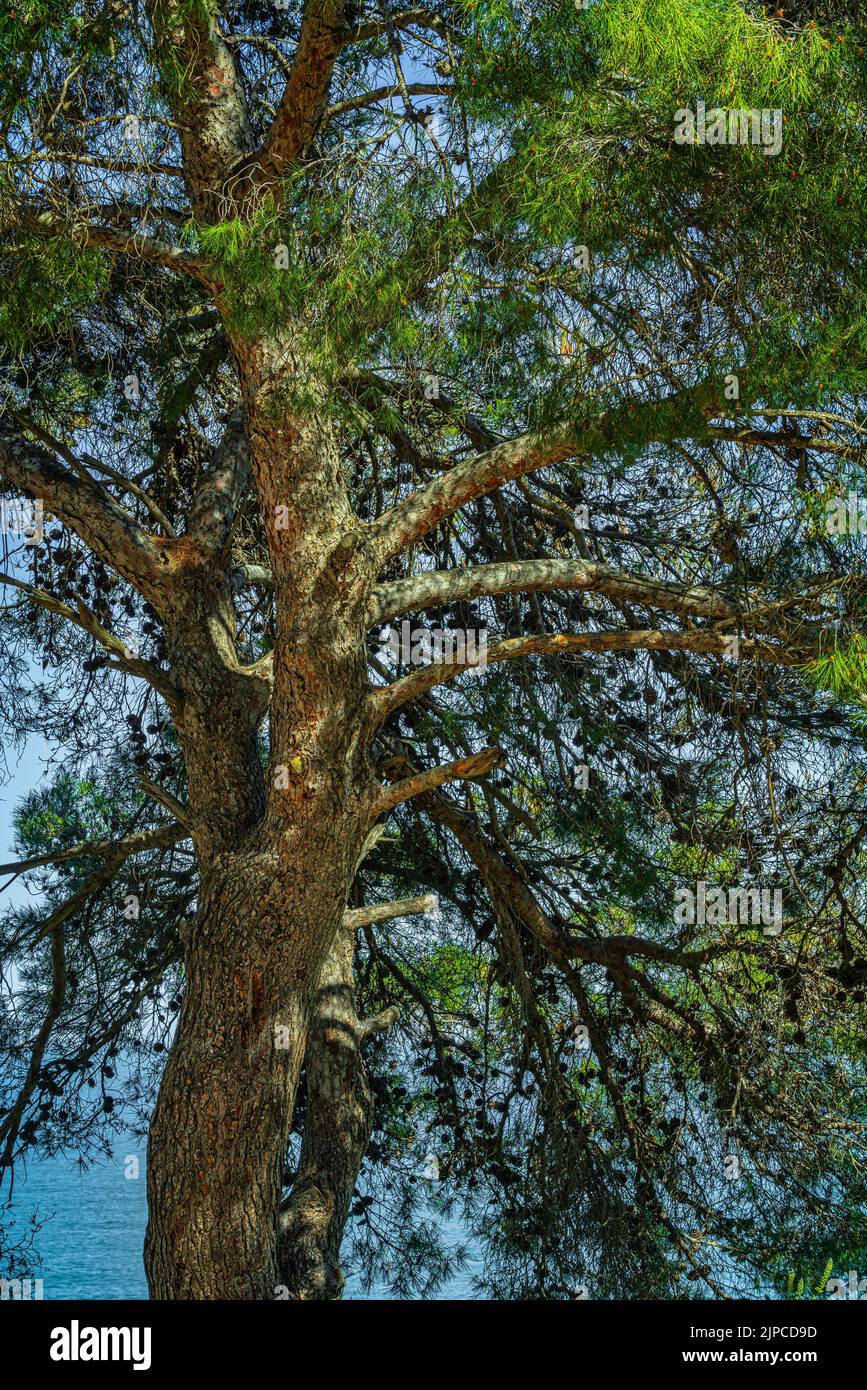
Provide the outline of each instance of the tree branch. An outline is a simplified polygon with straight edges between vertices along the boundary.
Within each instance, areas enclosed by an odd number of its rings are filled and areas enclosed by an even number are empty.
[[[258,585],[273,590],[275,582],[273,573],[270,568],[260,565],[251,564],[236,567],[232,569],[230,579],[234,589],[238,591],[250,586]]]
[[[857,447],[815,435],[808,436],[789,431],[760,430],[752,427],[738,428],[734,427],[714,426],[709,433],[713,438],[741,444],[791,449],[801,452],[823,452],[842,457],[848,461],[862,463],[867,457],[867,444]]]
[[[383,562],[398,554],[468,502],[489,493],[505,483],[537,469],[583,454],[594,454],[639,441],[648,444],[678,436],[705,437],[709,432],[708,416],[712,414],[720,389],[710,380],[657,401],[643,402],[628,399],[583,426],[567,420],[507,441],[464,462],[414,492],[379,517],[369,529]]]
[[[191,4],[184,0],[147,0],[147,11],[155,36],[158,59],[169,89],[173,91],[172,110],[179,130],[185,174],[198,218],[207,221],[226,212],[220,205],[220,190],[230,170],[253,146],[253,136],[234,55],[219,29],[220,7],[209,4]]]
[[[359,1021],[356,1028],[356,1034],[359,1041],[363,1041],[367,1037],[373,1033],[386,1031],[394,1025],[400,1018],[400,1011],[397,1006],[393,1005],[375,1015]]]
[[[9,164],[28,163],[47,163],[70,164],[117,173],[134,173],[155,177],[163,174],[173,177],[184,178],[184,170],[179,166],[102,158],[56,147],[49,147],[13,156],[9,159]]]
[[[384,267],[374,288],[392,289],[399,285],[404,304],[425,295],[437,279],[451,267],[456,257],[488,223],[492,210],[501,210],[508,201],[508,178],[513,169],[513,157],[500,162],[464,199],[454,210],[430,222],[421,225],[415,238],[400,256]],[[366,327],[370,333],[387,323],[391,313],[391,295],[382,294],[380,309],[370,315]]]
[[[136,832],[118,840],[95,840],[82,842],[66,850],[37,856],[21,861],[0,865],[0,875],[18,874],[49,865],[61,863],[81,857],[91,857],[116,861],[127,858],[146,850],[159,847],[168,847],[183,837],[183,832],[177,824],[171,823]]]
[[[63,467],[39,444],[25,438],[8,417],[0,418],[0,473],[10,484],[43,499],[46,507],[74,531],[104,563],[117,571],[152,602],[156,599],[167,573],[167,554],[102,485],[88,475],[77,475]]]
[[[190,835],[194,835],[196,826],[194,817],[189,807],[181,803],[169,792],[144,774],[140,772],[138,780],[141,789],[154,800],[168,810],[175,819]]]
[[[494,904],[501,903],[520,919],[553,958],[562,964],[572,960],[609,965],[634,956],[693,969],[734,949],[743,949],[744,942],[733,948],[723,945],[696,951],[685,951],[636,936],[618,935],[595,938],[574,936],[547,915],[517,869],[503,858],[490,842],[473,814],[460,808],[446,798],[430,793],[419,803],[428,814],[452,831],[480,872]]]
[[[38,1084],[43,1058],[55,1023],[63,1008],[66,990],[66,970],[65,947],[61,913],[64,909],[58,909],[52,916],[60,919],[51,926],[52,944],[51,949],[52,987],[47,1012],[33,1045],[27,1073],[19,1095],[0,1125],[0,1139],[5,1145],[0,1162],[0,1178],[5,1169],[11,1167],[16,1142],[25,1110]]]
[[[215,275],[210,263],[204,258],[183,250],[159,239],[117,228],[97,225],[87,221],[67,221],[48,210],[19,209],[19,221],[26,230],[36,235],[49,237],[62,236],[75,245],[116,252],[156,263],[191,276],[210,289],[214,287]]]
[[[739,610],[733,603],[712,589],[703,586],[681,585],[635,576],[589,560],[541,560],[490,563],[474,567],[425,572],[378,587],[374,592],[368,617],[372,626],[404,613],[488,595],[546,591],[559,589],[597,592],[611,598],[644,604],[680,614],[714,619],[736,618]]]
[[[371,800],[370,813],[371,819],[377,819],[404,801],[431,791],[445,783],[456,780],[470,780],[483,777],[492,770],[505,764],[505,755],[499,747],[489,747],[472,756],[416,773],[379,790]],[[383,770],[388,772],[388,765]]]
[[[566,655],[580,651],[683,650],[706,654],[728,652],[731,635],[717,629],[697,628],[684,631],[668,631],[657,629],[626,629],[614,632],[575,634],[547,634],[501,640],[487,649],[487,663],[536,655]],[[468,670],[478,670],[477,662],[431,663],[373,693],[371,697],[374,727],[382,724],[393,712],[404,704],[425,694],[435,687],[455,679]],[[739,659],[758,659],[781,665],[799,666],[810,657],[809,649],[776,645],[747,638],[739,638]]]
[[[133,480],[88,454],[82,454],[80,461],[65,444],[36,421],[20,413],[16,413],[15,419],[27,431],[33,434],[49,448],[54,450],[72,469],[80,477],[88,479],[87,467],[94,468],[109,478],[123,490],[128,491],[144,506],[169,538],[175,538],[175,531],[165,514],[150,495]]]
[[[421,8],[413,8],[390,16],[389,20],[381,19],[362,22],[354,29],[346,33],[344,40],[344,46],[383,35],[388,32],[389,22],[394,29],[424,28],[436,33],[441,37],[451,39],[455,42],[462,42],[462,35],[450,23],[439,15]]]
[[[108,665],[144,679],[169,701],[177,696],[177,691],[159,668],[146,660],[129,654],[129,649],[124,642],[102,626],[93,611],[79,600],[74,609],[48,592],[4,573],[0,573],[0,584],[7,584],[20,590],[40,606],[72,622],[97,640],[114,658]]]
[[[367,906],[346,910],[343,915],[341,926],[355,930],[360,927],[391,920],[398,917],[421,914],[434,910],[439,902],[435,894],[427,894],[411,898],[374,904]]]
[[[344,16],[345,0],[306,0],[301,30],[289,77],[278,110],[264,143],[249,160],[251,185],[258,188],[272,187],[302,154],[319,127],[336,59],[345,41]]]
[[[243,412],[239,411],[231,415],[222,438],[213,455],[211,467],[194,500],[188,534],[206,550],[215,553],[222,551],[229,541],[243,489],[250,475],[251,464],[249,446],[245,430]]]
[[[335,116],[351,111],[365,108],[377,102],[401,95],[403,90],[407,95],[432,95],[443,96],[450,95],[453,89],[448,85],[418,82],[406,84],[404,90],[395,85],[381,87],[337,103],[327,108],[323,114],[323,124]]]

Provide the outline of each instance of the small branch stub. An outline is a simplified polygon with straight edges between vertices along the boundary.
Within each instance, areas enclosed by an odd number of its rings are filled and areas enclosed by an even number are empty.
[[[484,776],[493,769],[504,766],[506,759],[503,750],[496,746],[483,749],[478,753],[462,759],[414,774],[383,788],[373,802],[373,817],[378,818],[406,800],[433,790],[446,783],[457,780],[474,780]]]

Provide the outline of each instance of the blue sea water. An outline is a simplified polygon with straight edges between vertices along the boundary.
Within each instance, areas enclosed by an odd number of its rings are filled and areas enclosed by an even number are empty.
[[[139,1140],[117,1141],[112,1158],[95,1162],[86,1172],[80,1172],[74,1161],[61,1156],[30,1163],[26,1172],[17,1173],[12,1205],[19,1229],[24,1227],[34,1207],[48,1220],[37,1235],[35,1243],[43,1261],[32,1277],[42,1278],[44,1300],[71,1299],[148,1299],[142,1256],[143,1241],[147,1217],[144,1144]],[[439,1299],[472,1298],[471,1283],[473,1268],[471,1263],[435,1295]],[[382,1289],[362,1293],[357,1279],[349,1278],[344,1296],[348,1298],[373,1299],[389,1296]],[[448,1223],[444,1227],[446,1239],[457,1247],[463,1235],[460,1225]],[[138,1158],[138,1177],[124,1176],[136,1170],[129,1158]]]
[[[35,1237],[35,1246],[43,1260],[34,1276],[43,1279],[43,1299],[146,1299],[148,1295],[141,1252],[147,1216],[144,1148],[141,1141],[131,1140],[127,1146],[120,1140],[111,1159],[99,1160],[82,1173],[74,1161],[62,1155],[29,1163],[26,1174],[17,1170],[12,1202],[18,1227],[23,1227],[34,1208],[45,1222]],[[125,1162],[128,1157],[138,1157],[138,1178],[125,1177],[125,1171],[134,1171],[134,1165]]]

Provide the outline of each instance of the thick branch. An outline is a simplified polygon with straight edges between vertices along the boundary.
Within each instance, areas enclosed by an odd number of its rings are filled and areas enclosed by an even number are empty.
[[[230,579],[233,588],[236,592],[250,586],[258,585],[265,588],[273,589],[275,584],[273,572],[266,566],[251,564],[249,565],[237,566],[232,569]]]
[[[616,632],[573,634],[546,634],[503,640],[487,648],[486,663],[535,655],[561,655],[584,651],[667,650],[685,650],[697,653],[728,653],[731,634],[713,629],[695,629],[668,631],[656,629],[626,629]],[[468,670],[479,670],[477,662],[439,662],[420,667],[407,676],[375,692],[371,697],[374,713],[374,724],[379,725],[392,713],[408,701],[418,698],[437,686],[455,679]],[[758,659],[778,664],[796,666],[808,659],[810,651],[746,638],[739,638],[738,659]]]
[[[344,1281],[339,1261],[341,1239],[358,1175],[371,1133],[373,1106],[361,1049],[362,1038],[370,1031],[358,1018],[353,985],[354,933],[339,928],[322,970],[306,1050],[307,1113],[298,1172],[291,1193],[280,1208],[278,1230],[278,1257],[281,1275],[292,1298],[307,1300],[340,1298]]]
[[[709,431],[708,417],[720,392],[715,383],[705,382],[658,401],[644,402],[628,400],[583,426],[567,420],[504,442],[460,464],[416,491],[381,516],[369,528],[383,560],[400,553],[469,501],[487,494],[504,484],[539,468],[564,461],[575,456],[598,453],[639,441],[648,444],[680,436],[705,437]]]
[[[228,542],[235,520],[238,504],[250,474],[251,460],[242,412],[236,412],[228,422],[222,439],[214,452],[211,467],[195,498],[190,519],[189,533],[203,548],[212,552],[220,552]]]
[[[601,593],[608,597],[651,606],[684,615],[713,619],[736,618],[738,611],[733,603],[712,589],[703,586],[681,585],[628,574],[588,560],[543,560],[492,563],[470,568],[425,572],[375,589],[369,617],[372,626],[404,613],[488,595],[574,589]]]
[[[857,447],[818,435],[805,436],[792,431],[777,431],[761,430],[751,427],[742,428],[715,426],[710,432],[713,438],[742,444],[791,449],[805,453],[810,452],[831,453],[853,462],[863,462],[867,456],[867,446],[863,445]]]
[[[172,110],[179,130],[185,174],[197,215],[205,221],[220,213],[218,190],[231,169],[253,147],[253,136],[234,55],[219,29],[219,8],[210,4],[191,4],[184,0],[148,0],[147,9],[154,33],[160,66],[172,98]]]
[[[63,459],[78,476],[88,478],[87,468],[95,469],[113,481],[121,490],[130,492],[148,511],[163,531],[166,537],[175,538],[175,530],[162,510],[146,490],[133,480],[89,454],[83,454],[79,460],[70,448],[43,426],[29,417],[16,413],[16,419],[20,425]]]
[[[270,186],[279,180],[305,150],[320,124],[336,59],[345,40],[344,19],[344,0],[307,0],[297,47],[290,75],[274,120],[264,143],[252,160],[251,180],[256,187]]]
[[[6,416],[0,419],[0,474],[12,485],[43,499],[45,507],[72,529],[104,563],[116,570],[156,606],[161,581],[166,578],[166,553],[105,488],[89,476],[77,475],[61,466],[41,444],[28,440]]]
[[[393,1026],[400,1019],[400,1011],[397,1006],[392,1005],[379,1013],[360,1021],[357,1026],[357,1035],[360,1041],[376,1032],[384,1032]]]
[[[417,897],[375,904],[353,909],[348,909],[343,913],[342,926],[354,930],[360,927],[391,920],[395,918],[429,912],[436,908],[438,900],[435,894],[425,894]]]

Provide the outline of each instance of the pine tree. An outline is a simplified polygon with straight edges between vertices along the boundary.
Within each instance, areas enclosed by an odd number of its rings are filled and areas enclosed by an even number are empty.
[[[549,0],[529,13],[507,0],[399,8],[209,0],[26,0],[0,18],[2,475],[10,729],[54,739],[68,769],[21,811],[16,872],[38,874],[45,911],[8,914],[4,954],[23,982],[21,1026],[11,1017],[0,1143],[4,1168],[38,1144],[92,1142],[114,1116],[114,1061],[124,1047],[142,1053],[137,1096],[160,1090],[149,1126],[147,1275],[154,1298],[339,1297],[348,1217],[356,1261],[403,1293],[434,1287],[446,1263],[417,1196],[423,1156],[437,1132],[444,1190],[482,1227],[492,1288],[511,1296],[673,1296],[690,1280],[718,1297],[731,1279],[811,1280],[863,1235],[863,925],[863,536],[824,528],[826,501],[863,489],[867,306],[860,236],[864,199],[865,37],[829,3],[770,11],[742,0]],[[674,888],[701,882],[785,887],[786,927],[673,919]],[[371,1203],[407,1236],[404,1261],[377,1241]],[[419,630],[463,635],[438,662]],[[46,534],[25,536],[24,513],[40,502]]]

